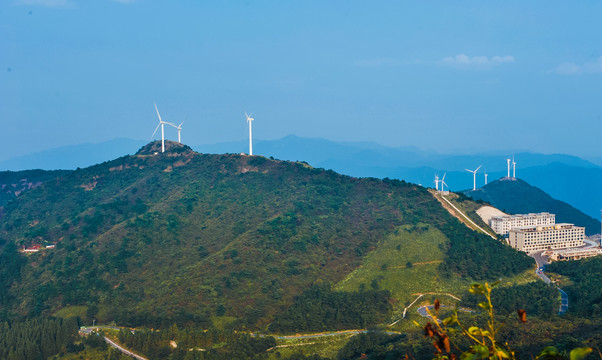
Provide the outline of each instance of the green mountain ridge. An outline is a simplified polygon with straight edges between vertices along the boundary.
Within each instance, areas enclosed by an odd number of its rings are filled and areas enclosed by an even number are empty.
[[[238,319],[240,326],[263,328],[291,306],[295,297],[315,284],[339,282],[360,265],[365,257],[376,249],[380,241],[400,232],[437,230],[437,246],[443,254],[451,254],[436,264],[439,282],[450,276],[467,285],[472,279],[517,274],[532,266],[532,260],[519,253],[465,227],[452,217],[426,189],[403,181],[367,178],[359,179],[312,167],[304,163],[273,160],[259,156],[198,154],[189,147],[166,141],[167,152],[160,153],[160,141],[145,146],[137,153],[66,174],[27,192],[5,206],[0,233],[1,256],[13,257],[14,248],[36,244],[56,244],[56,248],[18,256],[26,258],[9,269],[0,269],[7,293],[0,301],[0,317],[11,318],[72,312],[85,318],[128,325],[166,326],[172,323],[206,325],[217,315]],[[400,237],[401,245],[410,246],[411,237]],[[369,288],[373,278],[359,284]],[[419,264],[422,258],[411,259]]]
[[[482,200],[505,212],[513,214],[519,214],[543,212],[548,212],[556,215],[556,222],[561,222],[572,223],[576,225],[585,227],[586,236],[600,233],[600,222],[566,203],[555,199],[540,189],[529,184],[523,180],[517,178],[516,180],[506,180],[502,179],[494,181],[482,187],[475,190],[466,190],[461,193],[475,200]]]
[[[0,206],[2,206],[21,195],[25,192],[34,188],[51,179],[68,174],[70,170],[26,170],[17,172],[9,171],[0,171]]]

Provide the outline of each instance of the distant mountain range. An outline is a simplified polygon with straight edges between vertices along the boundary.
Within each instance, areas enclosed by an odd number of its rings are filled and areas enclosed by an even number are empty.
[[[568,204],[562,201],[556,200],[541,190],[520,179],[512,180],[504,180],[495,181],[475,190],[467,190],[462,192],[474,200],[482,200],[491,204],[502,211],[513,214],[521,214],[539,212],[549,212],[555,214],[557,223],[567,222],[575,224],[579,226],[584,226],[587,235],[592,235],[600,232],[600,222],[587,215]]]
[[[401,179],[433,188],[434,174],[446,175],[446,182],[451,190],[457,191],[472,188],[472,175],[464,169],[483,165],[477,177],[477,187],[484,185],[483,171],[487,171],[490,181],[506,176],[506,158],[513,156],[510,151],[503,151],[473,154],[440,154],[411,147],[392,148],[369,142],[336,142],[324,139],[298,137],[292,135],[276,140],[257,140],[254,145],[254,153],[283,160],[304,161],[315,167],[320,167],[356,177],[369,177]],[[602,200],[602,191],[596,191],[596,184],[602,184],[602,167],[590,161],[574,156],[562,154],[542,154],[522,152],[514,154],[517,164],[517,176],[548,193],[553,197],[571,204],[591,217],[599,218]],[[53,169],[73,169],[92,165],[126,154],[133,154],[145,141],[126,139],[115,139],[104,143],[74,145],[18,157],[0,162],[0,170]],[[194,150],[203,153],[236,153],[247,152],[247,141],[232,142],[191,146]]]

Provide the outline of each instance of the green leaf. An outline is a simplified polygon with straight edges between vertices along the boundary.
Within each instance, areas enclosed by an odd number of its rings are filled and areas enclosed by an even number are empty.
[[[491,308],[488,302],[482,302],[478,304],[478,306],[486,310],[489,310]]]
[[[469,351],[462,353],[460,357],[460,360],[476,360],[476,355],[473,353]]]
[[[456,315],[452,315],[452,316],[446,318],[442,320],[443,324],[447,326],[447,325],[452,324],[456,322],[457,322],[457,317]]]
[[[484,359],[489,357],[489,350],[487,346],[480,345],[476,345],[471,348],[475,351],[475,355],[480,359]]]
[[[482,334],[482,330],[480,328],[473,326],[468,329],[468,333],[474,336],[480,336]]]
[[[476,283],[471,284],[469,291],[470,292],[474,294],[481,294],[481,295],[485,293],[485,290],[482,284]]]
[[[558,354],[558,350],[553,346],[548,346],[543,349],[536,358],[536,359],[543,358],[549,358],[556,357]]]
[[[500,349],[497,349],[496,354],[497,358],[510,358],[509,354],[504,350]]]
[[[587,348],[583,347],[585,348],[577,348],[573,349],[570,353],[570,360],[579,360],[583,359],[592,352],[593,348]]]

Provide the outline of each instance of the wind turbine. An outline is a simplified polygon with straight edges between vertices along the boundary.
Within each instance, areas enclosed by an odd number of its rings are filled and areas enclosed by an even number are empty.
[[[252,148],[252,121],[255,119],[251,117],[252,114],[247,115],[246,111],[245,113],[246,119],[248,123],[249,127],[249,155],[253,155]]]
[[[487,179],[488,175],[485,171],[484,173],[485,181],[485,185],[489,184],[488,183]]]
[[[174,124],[167,122],[162,121],[160,114],[157,107],[156,103],[154,103],[155,108],[159,119],[159,123],[152,136],[151,135],[151,139],[155,134],[160,126],[161,126],[162,146],[162,152],[166,151],[165,150],[164,128],[165,123],[166,124],[170,125],[175,126]]]
[[[444,190],[444,186],[448,186],[447,185],[444,181],[446,174],[445,172],[444,174],[441,180],[440,179],[441,185],[441,192],[445,191]]]
[[[180,125],[176,126],[175,124],[171,123],[166,123],[172,126],[178,130],[178,142],[181,143],[181,132],[183,121]]]
[[[438,186],[439,182],[439,176],[437,175],[435,175],[435,179],[434,181],[437,192],[439,190]]]
[[[507,161],[507,167],[508,171],[507,174],[507,178],[510,178],[510,160],[512,159],[508,158],[506,159]]]
[[[476,190],[476,175],[477,171],[481,168],[482,165],[480,165],[480,166],[473,171],[474,170],[464,169],[467,171],[473,173],[473,190]]]
[[[517,164],[514,160],[514,154],[513,157],[512,161],[513,169],[513,178],[516,178],[515,174],[516,170],[516,164]]]

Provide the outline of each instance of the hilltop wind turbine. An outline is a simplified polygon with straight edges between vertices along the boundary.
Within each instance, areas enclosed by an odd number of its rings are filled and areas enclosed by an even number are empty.
[[[447,185],[444,180],[446,175],[446,173],[444,173],[444,174],[441,180],[440,179],[441,185],[441,192],[445,191],[444,190],[444,186],[448,186]]]
[[[516,173],[516,164],[517,164],[514,160],[514,155],[512,160],[513,170],[513,178],[516,178],[515,171]]]
[[[252,113],[248,115],[247,115],[246,111],[245,113],[246,119],[248,123],[249,127],[249,155],[253,155],[252,148],[252,121],[255,119],[251,117]]]
[[[507,160],[507,178],[510,178],[510,163],[511,159],[509,158],[505,159]]]
[[[434,181],[437,192],[439,190],[438,186],[440,179],[439,181],[439,176],[437,175],[435,175],[435,179]]]
[[[178,130],[178,142],[181,143],[181,132],[183,121],[180,125],[176,126],[175,124],[171,123],[166,123],[172,126]]]
[[[476,175],[477,171],[481,168],[482,165],[480,165],[480,166],[473,171],[474,170],[464,169],[467,171],[473,173],[473,190],[476,190]]]
[[[485,171],[484,173],[485,181],[485,185],[489,184],[488,183],[488,180],[487,179],[488,175]]]
[[[159,119],[159,123],[152,136],[151,135],[151,139],[155,134],[160,126],[161,126],[162,146],[162,154],[165,150],[165,146],[164,129],[164,125],[166,124],[170,125],[175,126],[174,124],[167,122],[162,121],[160,114],[157,107],[156,103],[154,103],[155,108]]]

